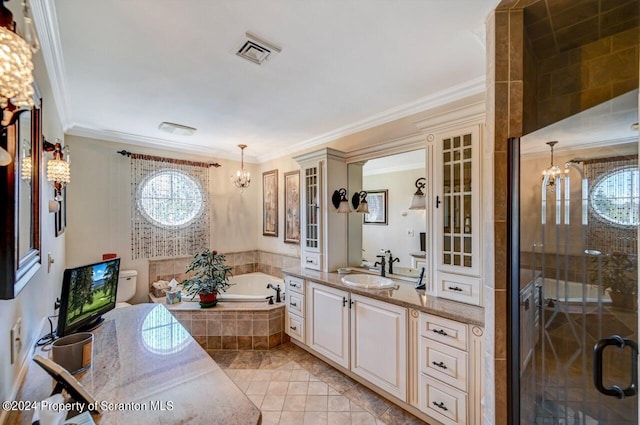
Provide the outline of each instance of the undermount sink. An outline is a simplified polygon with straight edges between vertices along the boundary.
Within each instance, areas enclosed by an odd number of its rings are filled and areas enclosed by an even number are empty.
[[[368,289],[387,289],[395,287],[395,283],[393,280],[383,277],[374,275],[366,274],[353,274],[342,277],[341,279],[343,283],[349,286]]]

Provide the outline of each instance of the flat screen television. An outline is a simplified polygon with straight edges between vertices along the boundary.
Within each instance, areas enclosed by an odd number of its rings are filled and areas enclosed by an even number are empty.
[[[120,259],[116,258],[92,264],[64,270],[60,304],[60,308],[58,320],[57,336],[61,337],[75,332],[93,329],[101,323],[103,314],[115,308],[120,264]]]

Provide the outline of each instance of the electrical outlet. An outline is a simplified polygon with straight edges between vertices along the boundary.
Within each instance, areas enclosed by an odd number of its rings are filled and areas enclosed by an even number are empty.
[[[412,229],[407,229],[407,236],[412,237],[414,237],[414,230]]]
[[[21,326],[21,319],[19,318],[12,327],[10,332],[11,352],[11,364],[14,364],[18,360],[20,353],[22,345]]]

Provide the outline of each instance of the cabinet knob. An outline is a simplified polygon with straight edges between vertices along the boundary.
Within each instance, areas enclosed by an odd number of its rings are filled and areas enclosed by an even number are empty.
[[[438,362],[432,361],[432,364],[438,367],[446,370],[447,368],[447,366],[442,361]]]
[[[434,405],[439,408],[445,411],[449,411],[448,410],[443,402],[440,402],[438,403],[434,401],[433,404]]]

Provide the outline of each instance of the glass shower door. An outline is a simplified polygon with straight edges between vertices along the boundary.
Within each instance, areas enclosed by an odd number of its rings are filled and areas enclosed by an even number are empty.
[[[593,133],[594,117],[604,113],[606,118],[597,122],[617,122],[627,116],[632,120],[629,125],[637,121],[637,90],[612,101],[615,106],[604,104],[586,111],[588,117],[573,117],[526,136],[520,142],[520,408],[521,424],[638,424],[637,368],[638,314],[638,265],[639,185],[637,132],[614,143],[597,143],[593,140],[582,140],[572,134]]]

